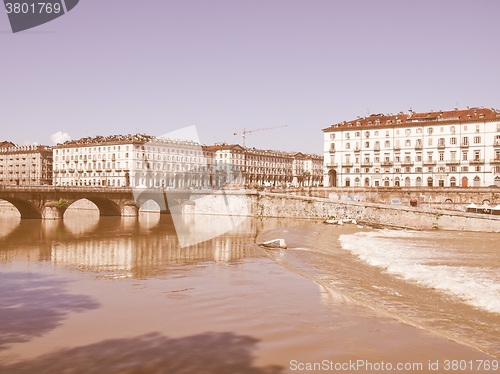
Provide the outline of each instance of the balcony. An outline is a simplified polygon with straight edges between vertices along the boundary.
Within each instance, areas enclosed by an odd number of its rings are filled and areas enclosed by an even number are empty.
[[[333,148],[330,148],[329,151],[330,154],[334,153],[337,151]]]
[[[407,160],[402,162],[402,166],[413,166],[414,164],[414,162]]]
[[[352,167],[353,165],[353,163],[351,162],[346,162],[342,163],[342,166],[345,167]]]
[[[382,166],[392,166],[393,164],[393,162],[391,161],[383,161],[382,164]]]
[[[468,148],[469,146],[469,144],[467,143],[463,143],[463,141],[460,145],[461,148]]]
[[[355,147],[354,152],[359,152],[362,150],[358,147]]]
[[[415,147],[416,150],[420,150],[424,147],[423,146],[422,144],[419,144],[415,145]]]
[[[485,162],[485,160],[483,159],[471,159],[469,162],[469,164],[473,165],[473,164],[477,165],[478,164],[484,164]]]
[[[372,164],[374,163],[365,161],[363,162],[362,162],[361,166],[364,167],[371,167],[374,165]]]
[[[392,148],[395,150],[400,150],[401,149],[400,145],[396,145]]]
[[[337,163],[326,163],[326,166],[329,167],[337,167]]]
[[[490,159],[490,164],[500,164],[500,158],[493,158],[495,159]]]
[[[423,165],[428,166],[434,166],[438,163],[437,162],[436,160],[425,160],[427,161],[423,161]]]
[[[439,149],[444,149],[445,148],[445,144],[438,144],[437,147]]]

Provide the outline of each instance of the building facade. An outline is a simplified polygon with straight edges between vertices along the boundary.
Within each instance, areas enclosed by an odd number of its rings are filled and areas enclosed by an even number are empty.
[[[87,138],[59,144],[53,148],[54,166],[54,184],[61,186],[86,186],[170,188],[177,188],[200,187],[209,183],[206,160],[201,145],[191,141],[157,138],[142,134],[134,135],[119,135],[103,137]]]
[[[323,185],[323,166],[324,158],[318,155],[312,154],[305,154],[304,159],[304,172],[305,176],[303,180],[303,186],[318,186]]]
[[[36,186],[43,185],[48,185],[52,184],[52,151],[49,147],[37,145],[23,146],[17,146],[10,142],[2,142],[0,148],[0,185]]]
[[[319,185],[322,180],[322,158],[316,155],[244,148],[239,145],[220,144],[212,146],[203,146],[195,142],[152,137],[148,135],[138,134],[134,135],[121,135],[80,139],[59,144],[53,148],[54,169],[53,174],[53,184],[60,186],[96,186],[119,187],[176,188],[219,188],[229,184],[253,186],[308,186]]]
[[[500,185],[500,110],[479,108],[468,108],[463,110],[416,113],[412,111],[395,115],[376,114],[346,122],[336,124],[324,129],[324,186],[398,187],[411,186],[456,187]]]
[[[293,186],[297,187],[308,186],[317,186],[321,184],[322,180],[323,158],[317,155],[305,154],[299,152],[289,153],[280,151],[268,150],[263,150],[252,148],[245,148],[237,144],[219,144],[214,146],[208,147],[215,155],[215,162],[218,170],[226,170],[226,173],[237,172],[241,173],[242,183],[250,187],[263,186],[271,186],[275,187],[286,186]]]

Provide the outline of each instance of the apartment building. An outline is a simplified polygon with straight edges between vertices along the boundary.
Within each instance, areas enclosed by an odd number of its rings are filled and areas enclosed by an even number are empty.
[[[17,146],[13,143],[5,141],[0,143],[0,185],[33,186],[44,185],[48,185],[52,184],[52,151],[49,147],[37,145],[21,146]]]
[[[211,151],[215,153],[215,162],[218,170],[225,170],[226,173],[233,173],[237,172],[241,173],[241,183],[251,186],[316,186],[320,184],[322,180],[323,158],[317,155],[305,154],[299,152],[289,153],[280,151],[268,150],[263,150],[252,148],[245,148],[237,144],[228,145],[224,143],[208,147]]]
[[[128,135],[99,136],[66,142],[53,147],[54,168],[53,173],[53,184],[61,186],[86,186],[170,188],[218,188],[231,183],[262,186],[280,186],[284,185],[305,186],[321,184],[323,159],[316,155],[244,148],[239,145],[220,144],[212,146],[204,146],[195,142],[154,137],[142,134]]]
[[[400,187],[407,186],[457,187],[500,185],[500,110],[484,108],[468,108],[463,110],[459,110],[417,113],[412,111],[390,115],[376,114],[332,125],[324,129],[324,186]]]
[[[323,184],[323,157],[313,154],[305,154],[303,162],[304,164],[304,177],[302,183],[303,186],[318,186]]]
[[[209,177],[207,169],[207,163],[201,145],[191,141],[160,138],[142,134],[129,135],[98,136],[93,138],[86,138],[66,142],[53,147],[54,167],[54,185],[64,186],[150,187],[176,188],[199,187],[209,184]]]

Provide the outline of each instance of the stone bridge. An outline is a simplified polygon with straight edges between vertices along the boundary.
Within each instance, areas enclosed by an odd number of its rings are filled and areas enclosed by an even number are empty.
[[[158,204],[161,213],[167,213],[186,202],[189,201],[190,191],[180,190],[167,191],[160,189],[148,189],[114,188],[73,187],[37,186],[36,187],[0,186],[0,199],[7,201],[16,207],[21,214],[21,218],[48,219],[61,219],[66,209],[78,200],[86,199],[92,202],[98,207],[101,216],[136,216],[141,206],[148,201],[153,200]]]

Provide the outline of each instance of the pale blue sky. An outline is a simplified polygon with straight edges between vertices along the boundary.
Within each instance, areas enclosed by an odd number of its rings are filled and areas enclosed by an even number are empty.
[[[412,108],[417,111],[450,110],[455,107],[480,106],[499,108],[500,66],[499,30],[497,18],[500,13],[500,0],[409,1],[263,0],[80,0],[80,4],[64,17],[28,31],[12,35],[5,11],[0,11],[0,140],[51,144],[50,135],[59,131],[69,133],[74,139],[86,136],[142,132],[157,136],[190,125],[197,126],[201,141],[207,144],[222,141],[241,142],[241,137],[232,135],[235,131],[288,124],[288,127],[247,135],[247,145],[256,147],[322,153],[322,127],[372,113],[394,113]]]

